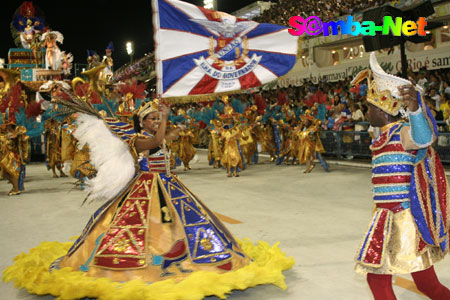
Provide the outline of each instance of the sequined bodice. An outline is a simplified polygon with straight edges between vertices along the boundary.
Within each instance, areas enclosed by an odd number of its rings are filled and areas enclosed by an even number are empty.
[[[164,147],[153,153],[148,155],[143,153],[139,154],[138,160],[140,168],[140,171],[155,172],[161,173],[170,171],[170,154],[168,149],[164,150],[166,146],[162,146]],[[150,137],[154,137],[146,132],[143,132],[143,136]]]
[[[415,156],[415,152],[409,152],[404,149],[400,140],[400,129],[403,125],[399,124],[398,126],[394,126],[382,133],[378,139],[372,144],[372,173],[373,195],[373,199],[375,203],[385,203],[409,201],[409,196],[411,176],[413,171]]]
[[[153,154],[147,156],[143,155],[140,155],[138,160],[141,172],[142,171],[156,172],[161,173],[166,172],[166,165],[171,163],[165,158],[164,152],[161,148],[160,150]]]

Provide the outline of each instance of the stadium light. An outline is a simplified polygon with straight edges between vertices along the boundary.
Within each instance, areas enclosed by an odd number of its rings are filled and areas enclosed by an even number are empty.
[[[126,45],[127,54],[130,55],[130,62],[132,62],[133,58],[134,49],[133,48],[133,43],[131,42],[127,42]]]
[[[204,7],[204,8],[209,9],[214,9],[214,1],[212,0],[205,0],[203,1]]]

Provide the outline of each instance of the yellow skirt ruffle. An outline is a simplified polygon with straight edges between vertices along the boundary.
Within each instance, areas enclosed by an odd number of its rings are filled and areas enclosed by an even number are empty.
[[[108,278],[96,278],[87,276],[84,272],[74,271],[70,268],[65,268],[49,273],[49,265],[58,258],[65,255],[73,243],[43,242],[37,247],[30,250],[28,254],[23,253],[15,257],[13,265],[6,268],[3,272],[2,280],[8,282],[13,281],[16,287],[25,289],[30,293],[40,295],[50,294],[60,299],[78,299],[86,297],[111,300],[142,299],[167,300],[171,299],[184,300],[195,300],[214,295],[224,300],[232,290],[242,290],[262,284],[273,284],[284,290],[286,286],[282,272],[292,267],[296,261],[291,257],[287,257],[279,248],[278,243],[272,246],[265,242],[260,241],[256,246],[248,239],[238,242],[245,254],[252,258],[253,262],[242,268],[222,274],[204,271],[195,272],[183,280],[178,282],[172,279],[156,282],[149,284],[141,280],[134,280],[122,283],[112,281]]]

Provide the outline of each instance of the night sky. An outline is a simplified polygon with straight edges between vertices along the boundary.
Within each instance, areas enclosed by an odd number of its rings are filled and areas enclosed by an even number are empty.
[[[41,9],[45,15],[45,20],[52,30],[59,31],[64,35],[64,41],[60,49],[67,52],[71,52],[74,56],[74,63],[86,63],[87,49],[94,50],[102,57],[109,42],[113,41],[115,49],[113,53],[115,69],[128,62],[130,58],[127,53],[125,45],[127,41],[133,41],[135,50],[134,58],[142,57],[146,53],[153,51],[153,30],[151,0],[130,0],[126,1],[98,0],[61,0],[57,1],[43,0],[33,0],[33,4]],[[8,50],[15,47],[10,31],[10,24],[15,11],[23,1],[10,0],[2,2],[0,24],[1,41],[0,46],[0,58],[7,60]],[[256,0],[218,0],[218,10],[230,13],[256,1]],[[203,0],[189,0],[188,2],[197,5],[202,5]]]

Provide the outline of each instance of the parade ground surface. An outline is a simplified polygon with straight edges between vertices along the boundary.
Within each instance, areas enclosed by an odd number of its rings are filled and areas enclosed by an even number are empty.
[[[243,291],[234,291],[227,299],[261,300],[265,299],[304,300],[356,300],[373,299],[364,277],[354,273],[354,256],[370,219],[373,206],[371,199],[371,173],[369,168],[342,166],[330,164],[330,172],[326,173],[318,163],[311,174],[304,174],[305,166],[277,166],[266,161],[241,172],[239,178],[227,178],[225,170],[212,168],[206,164],[206,153],[200,150],[196,162],[192,163],[192,170],[186,172],[180,167],[175,171],[194,193],[215,211],[237,238],[250,238],[254,241],[263,240],[272,244],[279,241],[282,249],[297,262],[291,270],[284,272],[288,289],[284,291],[274,286],[260,286]],[[79,207],[86,194],[74,188],[74,178],[52,178],[51,172],[46,170],[45,164],[34,163],[27,166],[26,190],[22,195],[11,197],[6,196],[11,186],[4,180],[0,181],[0,226],[1,230],[0,249],[0,272],[11,263],[15,256],[36,246],[42,241],[57,241],[64,242],[79,234],[94,211],[101,203],[96,203]],[[394,289],[399,300],[412,300],[427,299],[416,290],[410,275],[394,278]],[[41,297],[27,294],[26,290],[16,290],[13,285],[1,282],[0,287],[0,300],[27,299],[51,300],[52,296]],[[450,257],[436,265],[437,274],[444,285],[450,288]]]

